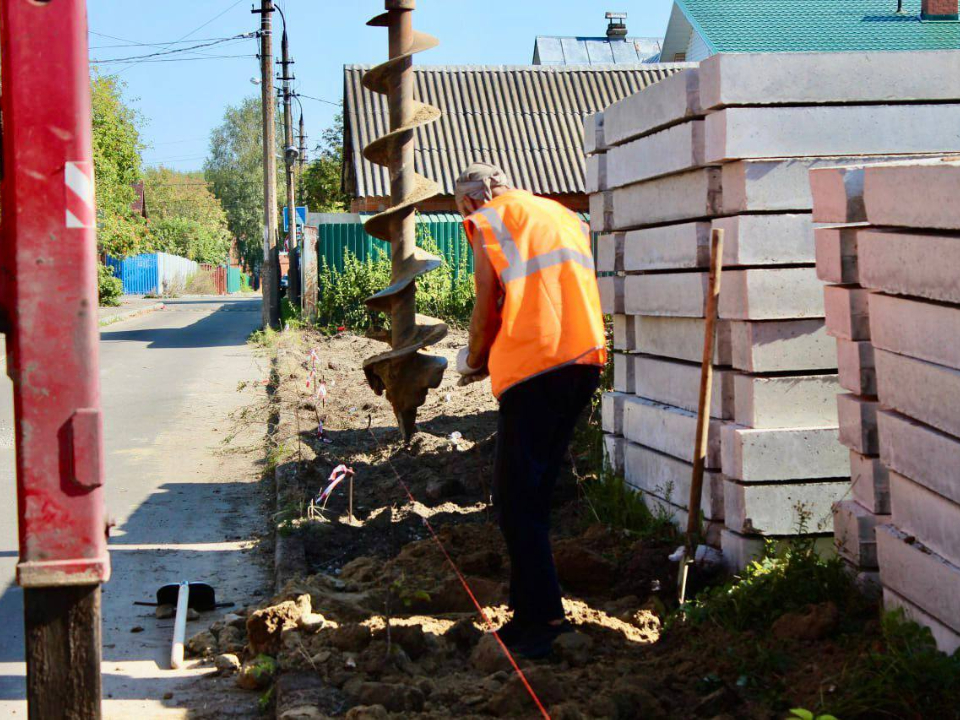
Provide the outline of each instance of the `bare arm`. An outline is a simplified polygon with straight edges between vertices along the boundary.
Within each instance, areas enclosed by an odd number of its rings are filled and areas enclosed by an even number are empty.
[[[470,326],[469,351],[468,362],[471,367],[477,368],[486,367],[490,350],[501,325],[501,305],[503,294],[502,286],[483,245],[482,234],[474,230],[471,244],[474,250],[474,256],[476,299]]]

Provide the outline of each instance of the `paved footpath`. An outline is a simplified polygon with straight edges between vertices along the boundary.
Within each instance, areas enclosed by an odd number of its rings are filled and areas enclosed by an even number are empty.
[[[191,297],[165,301],[165,308],[101,328],[101,375],[105,430],[108,513],[115,523],[110,542],[113,577],[104,588],[103,607],[105,717],[122,718],[222,716],[230,714],[207,707],[212,681],[199,679],[200,670],[167,671],[173,620],[157,621],[152,608],[133,606],[134,600],[151,600],[158,585],[186,579],[212,582],[220,599],[246,604],[270,588],[272,576],[261,552],[249,541],[262,530],[265,496],[257,481],[264,426],[258,422],[239,428],[230,413],[258,400],[266,372],[245,339],[260,324],[260,297]],[[0,717],[25,717],[22,612],[22,593],[14,582],[17,544],[11,386],[4,372],[0,396]],[[188,624],[188,634],[201,630],[212,617]],[[227,446],[222,442],[240,429],[238,436]]]

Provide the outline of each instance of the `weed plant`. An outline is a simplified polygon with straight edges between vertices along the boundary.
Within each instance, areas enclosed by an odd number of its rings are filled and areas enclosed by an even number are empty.
[[[931,630],[907,619],[901,609],[883,614],[881,621],[882,643],[877,643],[844,670],[842,676],[836,681],[837,691],[829,698],[822,701],[823,709],[844,720],[895,718],[911,720],[960,718],[960,649],[951,656],[938,651]]]
[[[812,536],[801,536],[784,543],[778,549],[771,541],[767,546],[765,557],[750,563],[740,575],[725,584],[706,589],[678,612],[693,624],[710,622],[725,628],[738,631],[767,629],[782,614],[803,609],[808,605],[832,601],[844,615],[862,615],[868,606],[838,556],[824,558],[818,554]],[[801,514],[801,530],[804,521]]]

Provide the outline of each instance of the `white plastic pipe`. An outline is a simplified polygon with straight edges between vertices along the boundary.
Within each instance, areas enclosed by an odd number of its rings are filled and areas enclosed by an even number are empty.
[[[174,631],[170,663],[172,669],[178,669],[182,667],[184,662],[184,647],[188,605],[189,599],[189,583],[183,580],[179,585],[178,597],[175,620]]]

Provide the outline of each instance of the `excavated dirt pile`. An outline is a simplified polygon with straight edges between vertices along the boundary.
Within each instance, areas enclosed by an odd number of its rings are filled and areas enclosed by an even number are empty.
[[[240,686],[261,691],[281,718],[406,718],[539,717],[534,703],[496,641],[486,634],[472,603],[422,520],[426,517],[495,625],[506,621],[508,559],[488,501],[496,417],[488,382],[457,389],[452,371],[420,412],[420,433],[410,448],[401,447],[388,403],[372,394],[362,377],[361,360],[378,344],[357,336],[304,335],[281,341],[274,366],[279,414],[274,453],[279,481],[278,534],[302,547],[307,569],[267,602],[229,615],[190,641],[189,651],[208,658],[223,674],[234,673]],[[556,497],[555,552],[568,617],[577,629],[557,639],[551,659],[518,662],[552,718],[783,718],[737,684],[740,667],[731,648],[756,642],[757,638],[730,637],[716,628],[672,630],[662,637],[664,609],[676,591],[675,567],[666,559],[673,547],[636,539],[596,523],[572,472],[566,470]],[[342,463],[354,469],[352,517],[348,482],[340,483],[323,507],[317,499],[334,467]],[[451,360],[466,336],[455,332],[436,349]],[[799,670],[813,692],[823,671],[812,666]],[[832,651],[820,645],[809,652],[817,664]],[[408,499],[396,475],[407,484],[417,502]]]

